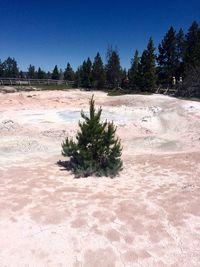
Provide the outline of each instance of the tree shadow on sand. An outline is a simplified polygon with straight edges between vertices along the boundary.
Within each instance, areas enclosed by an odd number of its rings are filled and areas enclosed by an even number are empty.
[[[57,166],[61,167],[60,169],[61,171],[65,171],[68,170],[66,171],[71,171],[71,166],[70,161],[65,161],[59,160],[56,162]]]

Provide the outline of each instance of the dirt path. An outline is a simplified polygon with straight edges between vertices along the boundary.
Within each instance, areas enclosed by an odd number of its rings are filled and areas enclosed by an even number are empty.
[[[96,104],[103,106],[104,118],[113,119],[118,126],[118,134],[122,140],[124,169],[116,179],[102,178],[74,179],[73,175],[59,167],[56,163],[61,157],[60,152],[61,148],[60,144],[66,135],[73,136],[76,132],[80,109],[87,110],[91,92],[71,91],[67,92],[37,92],[6,94],[0,94],[0,207],[0,266],[12,267],[35,266],[109,267],[150,266],[155,267],[174,266],[186,267],[200,266],[200,156],[200,103],[180,100],[161,95],[145,96],[135,95],[131,96],[109,97],[104,93],[95,91]]]

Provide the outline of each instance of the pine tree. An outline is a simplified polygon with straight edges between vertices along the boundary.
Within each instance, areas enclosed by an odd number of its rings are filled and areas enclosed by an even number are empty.
[[[85,60],[80,68],[80,72],[81,86],[84,88],[91,88],[91,81],[92,73],[91,75],[92,69],[92,63],[89,57],[86,62]]]
[[[166,34],[164,38],[158,48],[159,52],[158,59],[157,57],[158,62],[158,66],[159,82],[160,80],[162,84],[171,84],[173,78],[176,74],[177,64],[177,58],[176,33],[173,27],[170,27],[169,31]]]
[[[183,76],[184,70],[184,60],[185,44],[185,35],[182,28],[181,28],[177,34],[176,37],[176,48],[177,60],[176,77],[179,78],[182,76]]]
[[[29,79],[33,79],[36,78],[36,74],[35,67],[30,64],[28,69],[27,76]]]
[[[176,96],[187,97],[195,97],[200,98],[200,67],[193,67],[185,73],[185,76],[183,81],[178,88],[177,93],[176,91]]]
[[[92,84],[93,88],[99,89],[103,89],[105,86],[106,79],[104,66],[103,63],[103,62],[99,53],[97,53],[96,58],[95,56],[94,61],[92,67]]]
[[[186,39],[185,58],[185,65],[186,71],[190,69],[191,68],[199,67],[200,65],[200,29],[197,23],[197,22],[194,21],[189,29],[187,35],[186,34]]]
[[[17,78],[19,75],[19,70],[17,65],[17,61],[13,58],[9,57],[3,62],[4,75],[5,77],[12,78]]]
[[[51,79],[51,75],[52,75],[50,71],[49,70],[46,74],[46,78],[49,79]]]
[[[64,73],[62,69],[60,67],[59,74],[59,80],[63,80],[64,78]]]
[[[68,61],[67,66],[64,72],[64,79],[68,81],[74,81],[74,72],[69,62]]]
[[[108,49],[107,54],[107,60],[106,71],[106,75],[108,87],[114,89],[118,88],[121,83],[121,72],[120,59],[119,55],[117,51],[112,49],[112,47]]]
[[[74,75],[74,86],[78,88],[81,86],[81,67],[78,67],[78,68]]]
[[[0,77],[4,77],[4,66],[2,62],[1,61],[0,59]]]
[[[148,43],[147,48],[143,53],[141,59],[141,66],[142,82],[141,80],[142,91],[154,92],[156,87],[156,69],[155,60],[156,58],[155,53],[155,49],[152,38],[150,38]]]
[[[134,56],[134,57],[131,61],[131,66],[128,73],[129,81],[129,89],[131,90],[138,91],[140,87],[141,76],[140,71],[140,60],[138,50],[136,50]]]
[[[53,70],[51,78],[55,80],[59,80],[59,75],[60,77],[59,72],[57,65],[55,65],[54,70]]]
[[[46,78],[45,75],[46,77],[45,71],[44,71],[39,67],[37,72],[36,75],[38,79],[45,79]]]
[[[121,70],[121,88],[125,89],[126,91],[128,89],[129,83],[128,85],[129,81],[128,80],[126,68],[125,68]]]
[[[20,71],[19,74],[19,78],[23,78],[22,79],[25,77],[23,71]]]
[[[115,137],[116,129],[113,123],[104,122],[100,122],[100,120],[102,111],[101,107],[96,113],[95,106],[95,102],[93,98],[90,101],[90,106],[89,115],[86,115],[82,110],[81,116],[84,121],[79,123],[80,130],[78,132],[76,136],[77,143],[71,139],[67,138],[62,144],[62,154],[67,157],[69,157],[69,161],[67,167],[75,173],[76,177],[86,177],[91,175],[102,176],[104,175],[113,177],[122,169],[121,152],[122,151],[121,144],[119,139]]]

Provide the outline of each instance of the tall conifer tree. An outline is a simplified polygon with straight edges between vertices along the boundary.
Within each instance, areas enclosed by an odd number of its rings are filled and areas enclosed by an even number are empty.
[[[34,66],[30,64],[28,68],[28,72],[27,73],[28,78],[32,79],[36,78],[36,74],[35,67]]]
[[[105,86],[106,77],[105,75],[105,71],[104,67],[103,62],[99,53],[97,53],[96,58],[95,56],[94,61],[92,67],[92,86],[97,89],[103,89]]]
[[[73,81],[74,79],[74,72],[69,62],[68,61],[66,68],[64,72],[64,79],[68,81]]]
[[[177,64],[177,52],[176,37],[176,33],[173,27],[170,27],[169,31],[166,34],[164,38],[158,48],[159,52],[158,59],[157,57],[158,63],[158,64],[159,81],[164,84],[171,84],[173,78],[176,74]]]
[[[179,78],[182,76],[183,76],[184,70],[184,61],[185,45],[185,35],[182,28],[181,28],[177,34],[176,37],[177,58],[177,64],[176,73],[176,77]]]
[[[118,87],[121,83],[121,70],[120,59],[119,55],[117,51],[112,49],[112,47],[108,49],[107,54],[107,60],[106,71],[106,75],[108,87],[113,89],[114,88],[118,88]]]
[[[59,80],[60,75],[59,72],[57,65],[55,65],[55,66],[52,73],[52,79],[57,80]]]
[[[17,65],[17,60],[16,62],[15,58],[8,57],[3,63],[4,75],[5,77],[12,78],[17,78],[19,75],[19,69]]]
[[[76,71],[75,70],[74,79],[74,86],[79,88],[81,85],[81,67],[78,67]]]
[[[129,87],[130,89],[135,91],[139,90],[141,77],[140,72],[140,60],[138,50],[136,50],[133,58],[131,61],[131,66],[128,73],[129,81]]]
[[[39,67],[37,72],[36,75],[38,79],[45,79],[46,77],[46,75],[45,71],[44,71]]]
[[[186,34],[186,39],[185,58],[185,62],[186,70],[188,70],[192,67],[196,67],[200,66],[200,29],[196,21],[194,21],[189,29],[187,35]]]
[[[84,88],[91,88],[91,84],[92,72],[92,63],[89,57],[86,62],[86,60],[85,60],[80,68],[80,74],[81,86]]]
[[[141,84],[142,88],[140,88],[144,91],[154,92],[156,87],[156,68],[155,61],[156,57],[155,53],[155,49],[152,38],[150,38],[148,43],[147,48],[143,53],[141,59],[141,72],[142,78],[141,76],[142,82]]]
[[[4,77],[5,73],[4,72],[4,66],[1,60],[0,61],[0,77]]]

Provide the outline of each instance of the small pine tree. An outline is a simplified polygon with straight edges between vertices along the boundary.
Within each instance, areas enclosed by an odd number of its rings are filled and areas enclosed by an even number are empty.
[[[120,158],[122,149],[120,141],[118,138],[115,138],[116,128],[113,123],[107,122],[100,123],[100,119],[102,111],[101,107],[96,113],[95,106],[95,102],[93,98],[90,101],[90,111],[88,117],[82,110],[81,115],[85,122],[79,122],[80,131],[77,132],[76,138],[77,142],[75,142],[71,139],[67,138],[62,144],[62,155],[70,158],[68,165],[68,169],[72,170],[77,177],[86,177],[91,175],[102,176],[104,175],[113,177],[113,176],[117,175],[120,170],[122,170],[122,162]]]

